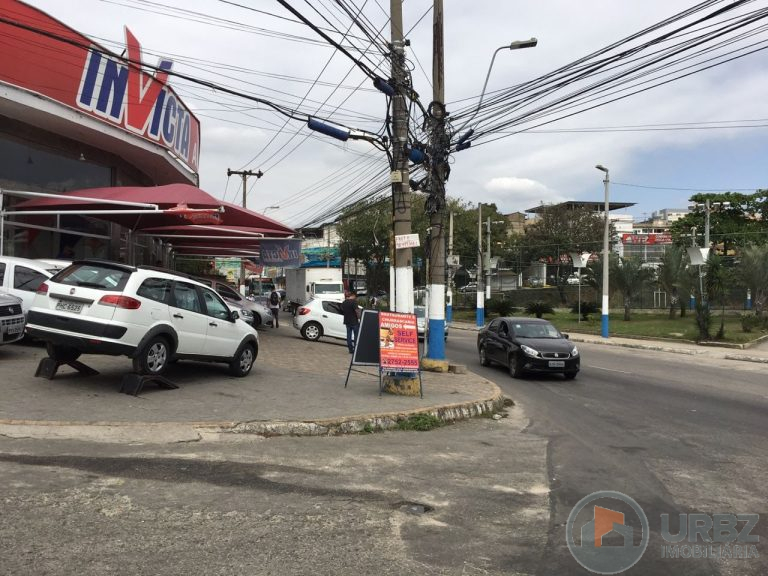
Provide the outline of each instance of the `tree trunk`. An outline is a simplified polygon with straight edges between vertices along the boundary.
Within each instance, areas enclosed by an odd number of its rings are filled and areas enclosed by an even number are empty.
[[[631,301],[630,297],[625,297],[624,304],[624,321],[630,321]]]

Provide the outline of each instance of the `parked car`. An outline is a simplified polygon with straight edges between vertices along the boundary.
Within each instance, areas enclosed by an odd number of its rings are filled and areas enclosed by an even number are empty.
[[[262,325],[273,325],[274,319],[271,310],[263,302],[249,299],[245,297],[224,282],[200,278],[193,278],[212,288],[228,303],[236,304],[239,308],[248,310],[251,316],[250,320],[253,327],[256,328]]]
[[[83,354],[125,355],[132,359],[134,371],[143,374],[162,375],[171,360],[184,359],[228,363],[231,374],[242,377],[249,373],[258,354],[258,333],[241,319],[238,313],[230,311],[223,299],[209,287],[188,277],[151,267],[136,267],[118,263],[94,260],[76,262],[40,285],[28,315],[27,330],[30,335],[46,342],[49,356],[55,360],[73,361]]]
[[[563,373],[566,379],[574,379],[580,368],[580,355],[577,347],[551,323],[545,320],[525,317],[501,317],[493,320],[478,333],[477,346],[481,365],[486,366],[496,363],[507,367],[512,378],[521,378],[527,373],[535,372],[552,373]]]
[[[414,306],[414,312],[416,316],[417,322],[418,337],[421,341],[425,338],[426,328],[426,306]],[[449,330],[449,326],[446,321],[444,331],[444,339],[447,341]]]
[[[566,283],[569,285],[578,285],[582,283],[580,277],[576,274],[572,274],[566,279]]]
[[[23,312],[21,299],[13,295],[0,292],[0,344],[5,344],[19,340],[24,337],[25,320],[25,316]]]
[[[458,291],[462,293],[466,293],[477,292],[478,288],[477,284],[475,283],[469,283],[459,288]]]
[[[304,304],[298,307],[293,319],[293,326],[300,331],[303,338],[312,341],[317,341],[323,336],[346,339],[346,327],[343,322],[343,313],[340,302],[325,300],[318,298],[313,298]]]
[[[34,299],[36,291],[41,284],[61,269],[43,261],[7,256],[0,256],[0,291],[14,295],[22,300],[22,308],[26,315]]]
[[[545,284],[544,280],[538,277],[529,277],[526,282],[529,287],[543,287]]]

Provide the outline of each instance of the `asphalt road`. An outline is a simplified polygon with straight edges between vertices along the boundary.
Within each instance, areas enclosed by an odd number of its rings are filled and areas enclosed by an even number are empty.
[[[577,501],[597,490],[615,490],[636,499],[647,516],[651,532],[649,546],[640,561],[625,574],[768,574],[768,487],[765,481],[768,458],[768,378],[763,365],[595,345],[578,344],[582,354],[582,370],[574,382],[558,376],[536,376],[523,380],[512,380],[503,367],[482,368],[477,359],[475,332],[452,331],[446,356],[495,382],[521,405],[530,422],[527,433],[548,439],[548,465],[551,493],[551,510],[547,549],[535,571],[540,574],[588,574],[575,565],[565,543],[565,522]],[[661,559],[660,514],[670,514],[672,533],[676,533],[677,514],[694,512],[743,514],[756,513],[762,517],[752,533],[760,535],[759,559]]]

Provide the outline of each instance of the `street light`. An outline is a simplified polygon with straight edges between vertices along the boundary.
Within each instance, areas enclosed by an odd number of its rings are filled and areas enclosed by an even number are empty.
[[[602,302],[601,333],[602,337],[609,338],[609,239],[609,169],[599,164],[594,167],[599,170],[605,173],[604,185],[605,193],[605,205],[604,209],[605,215],[605,220],[603,244],[603,266],[602,289]]]
[[[514,41],[507,45],[502,46],[496,49],[491,60],[478,104],[477,108],[473,114],[460,128],[456,129],[457,133],[461,132],[476,116],[480,109],[489,79],[492,68],[497,54],[501,51],[506,49],[513,50],[527,48],[532,48],[536,46],[538,42],[536,38],[531,38],[527,40]]]
[[[262,214],[267,214],[265,213],[269,210],[275,210],[280,209],[280,206],[278,205],[272,205],[274,206],[269,206],[264,208]]]

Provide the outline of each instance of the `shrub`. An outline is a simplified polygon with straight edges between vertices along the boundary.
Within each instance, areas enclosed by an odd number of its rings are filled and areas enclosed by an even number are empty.
[[[747,333],[751,332],[762,324],[761,319],[754,313],[741,313],[741,322],[742,330]]]
[[[532,301],[527,304],[526,309],[526,313],[534,315],[538,318],[542,318],[543,314],[553,314],[554,310],[552,306],[548,302],[540,301]]]
[[[588,320],[589,315],[599,312],[600,310],[599,306],[594,302],[590,302],[582,301],[580,307],[581,316],[583,320]],[[579,303],[575,302],[571,307],[571,312],[575,314],[579,314]]]
[[[518,309],[513,306],[512,301],[507,299],[493,298],[488,300],[485,304],[486,309],[490,312],[497,314],[499,316],[509,316]]]

